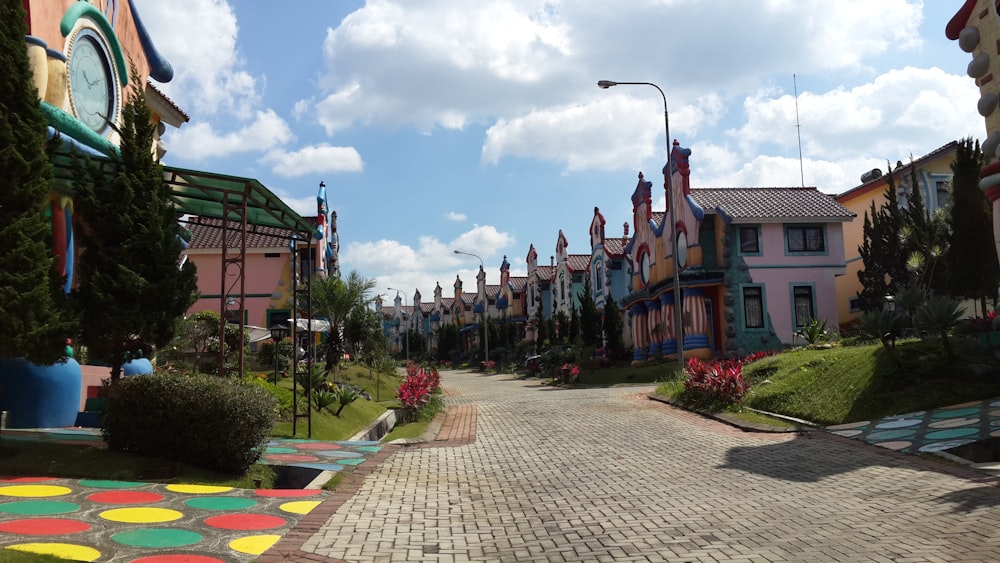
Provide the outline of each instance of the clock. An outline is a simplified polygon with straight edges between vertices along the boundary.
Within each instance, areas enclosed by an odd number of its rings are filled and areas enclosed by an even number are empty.
[[[94,132],[102,133],[115,118],[117,99],[115,92],[116,81],[113,73],[108,52],[102,37],[91,28],[80,28],[73,41],[68,62],[69,78],[72,105],[77,118]]]
[[[688,244],[687,243],[685,231],[677,231],[677,261],[678,269],[683,270],[687,265]]]
[[[648,251],[644,250],[640,258],[640,273],[641,281],[644,286],[649,283],[650,273],[650,256]]]

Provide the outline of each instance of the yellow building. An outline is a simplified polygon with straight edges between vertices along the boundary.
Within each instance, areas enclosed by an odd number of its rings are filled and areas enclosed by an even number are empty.
[[[858,250],[862,244],[865,213],[870,214],[872,203],[878,210],[885,203],[889,175],[880,169],[873,169],[862,176],[862,184],[837,196],[837,201],[858,216],[855,220],[844,225],[844,252],[847,264],[846,275],[837,277],[836,288],[838,315],[841,328],[848,328],[860,315],[858,295],[862,288],[857,274],[864,268]],[[906,201],[905,194],[910,193],[914,167],[918,186],[929,214],[949,204],[950,184],[953,173],[951,168],[958,142],[953,141],[909,163],[898,161],[892,172],[900,207],[905,209]]]

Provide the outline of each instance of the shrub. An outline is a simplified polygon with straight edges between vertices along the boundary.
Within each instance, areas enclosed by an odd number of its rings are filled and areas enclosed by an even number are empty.
[[[357,400],[360,396],[360,394],[352,388],[347,386],[342,386],[336,394],[336,399],[339,403],[339,407],[335,413],[338,418],[342,410],[347,406]]]
[[[407,366],[407,376],[399,388],[397,394],[402,406],[401,418],[405,422],[417,420],[418,414],[424,406],[430,403],[433,395],[438,391],[440,384],[438,372],[432,369],[427,370],[410,362]]]
[[[717,408],[740,403],[749,387],[742,375],[742,361],[734,359],[703,362],[696,358],[691,358],[688,362],[685,370],[687,374],[684,391],[681,395],[681,401],[702,407]]]
[[[828,342],[832,338],[832,334],[827,328],[827,320],[821,320],[813,319],[795,333],[795,336],[805,341],[808,346],[814,346]]]
[[[102,433],[108,449],[175,460],[230,474],[241,474],[259,459],[275,421],[277,402],[265,388],[245,381],[204,376],[167,376],[149,375],[128,378],[102,389],[105,400]]]

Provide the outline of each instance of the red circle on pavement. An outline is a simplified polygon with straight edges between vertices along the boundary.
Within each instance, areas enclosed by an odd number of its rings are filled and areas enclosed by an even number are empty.
[[[94,502],[114,504],[138,504],[158,502],[163,500],[164,496],[159,493],[131,491],[107,491],[90,494],[87,499]]]
[[[334,450],[341,449],[340,445],[328,443],[298,443],[291,446],[301,450]]]
[[[216,528],[232,530],[257,530],[281,527],[287,523],[285,519],[274,516],[259,514],[231,514],[218,516],[208,518],[204,521],[206,525]]]
[[[319,461],[318,457],[310,455],[292,454],[275,454],[273,455],[267,455],[266,458],[270,460],[279,461],[302,462],[315,461]]]
[[[306,497],[319,495],[322,491],[318,489],[260,489],[256,490],[256,495],[263,497],[279,497],[283,498],[300,497]]]
[[[0,523],[0,532],[28,535],[61,535],[81,532],[90,530],[91,526],[83,521],[61,518],[34,518],[16,520]]]
[[[186,554],[166,555],[155,555],[132,560],[132,563],[225,563],[224,561],[213,557]]]
[[[0,482],[19,483],[37,483],[44,482],[53,481],[57,479],[56,477],[24,477],[4,476],[0,478]]]

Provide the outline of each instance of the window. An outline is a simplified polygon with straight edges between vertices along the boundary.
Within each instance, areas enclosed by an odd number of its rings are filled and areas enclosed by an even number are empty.
[[[748,286],[743,288],[744,322],[746,328],[764,328],[763,297],[762,288],[759,286]]]
[[[861,310],[860,303],[860,297],[853,297],[849,299],[849,312],[857,312]]]
[[[760,253],[759,234],[757,227],[750,226],[750,227],[739,227],[740,248],[740,252],[744,254],[751,253]]]
[[[825,252],[825,245],[823,228],[818,226],[796,226],[794,227],[786,227],[787,248],[789,252]]]
[[[937,207],[938,209],[946,207],[950,204],[950,192],[948,186],[948,182],[945,180],[937,180],[935,183],[937,199]]]
[[[804,327],[815,318],[814,304],[813,299],[813,288],[810,286],[793,286],[794,323],[796,327]]]
[[[265,258],[280,258],[281,254],[277,252],[265,252],[264,254]]]

